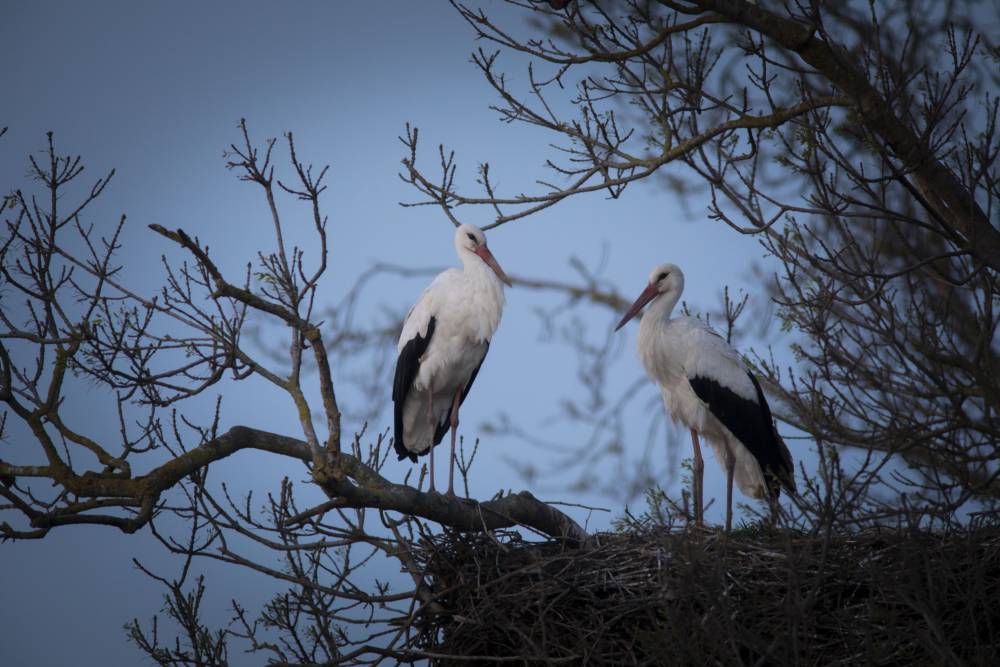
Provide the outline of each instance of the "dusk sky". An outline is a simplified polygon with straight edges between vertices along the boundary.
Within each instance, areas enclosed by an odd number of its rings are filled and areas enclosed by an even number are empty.
[[[108,231],[122,213],[128,216],[122,256],[129,285],[149,295],[164,281],[159,255],[179,256],[146,225],[182,228],[208,243],[223,266],[236,272],[271,242],[261,195],[224,168],[223,150],[238,138],[237,122],[244,117],[257,141],[293,131],[303,161],[332,165],[324,206],[330,218],[331,263],[321,294],[333,305],[375,261],[418,268],[455,265],[451,225],[438,209],[399,207],[418,195],[397,177],[404,148],[398,139],[408,122],[421,128],[424,166],[431,170],[439,142],[456,151],[461,188],[473,190],[476,163],[487,160],[506,194],[533,189],[553,140],[535,129],[501,123],[488,107],[496,99],[468,55],[481,44],[448,2],[322,2],[5,2],[0,30],[0,127],[10,127],[0,144],[0,184],[5,192],[36,187],[26,179],[27,156],[44,148],[46,131],[53,130],[59,151],[84,156],[86,186],[114,167],[114,180],[86,220]],[[122,625],[136,617],[148,619],[161,608],[161,589],[133,567],[133,556],[167,575],[175,565],[146,531],[130,536],[102,526],[54,529],[44,540],[1,544],[0,665],[144,665],[141,653],[126,641]],[[762,299],[763,289],[753,282],[753,266],[768,268],[757,243],[705,218],[705,203],[683,206],[655,182],[631,188],[618,202],[597,195],[576,198],[489,233],[490,247],[509,275],[566,280],[576,277],[567,262],[572,255],[594,264],[608,248],[605,274],[631,298],[641,290],[652,267],[667,260],[680,264],[687,274],[686,302],[714,308],[725,283]],[[542,341],[533,308],[554,301],[543,294],[509,289],[506,310],[488,359],[462,412],[463,436],[475,438],[477,426],[502,409],[522,426],[549,439],[566,439],[565,424],[549,420],[568,384],[576,382],[573,353]],[[224,428],[238,423],[301,437],[290,402],[255,380],[224,396]],[[523,442],[483,438],[482,458],[472,472],[472,494],[478,498],[526,486],[504,460],[536,455]],[[252,608],[273,590],[272,583],[245,571],[206,566],[214,622],[226,625],[230,598],[239,595]],[[220,467],[219,475],[241,488],[272,491],[283,474],[304,480],[303,468],[249,451]],[[376,317],[383,305],[403,311],[428,280],[381,277],[366,293],[358,317]],[[82,390],[67,414],[93,437],[116,433],[112,399]],[[610,514],[573,513],[591,528],[607,527],[624,510],[623,500],[578,495],[542,478],[531,490],[542,498],[595,503],[613,509]],[[635,326],[621,334],[621,386],[642,374],[634,354]],[[291,238],[309,243],[307,211],[288,206]],[[718,496],[725,483],[718,464],[707,461],[706,497]],[[613,326],[618,318],[609,311],[591,311],[598,334]],[[488,224],[490,210],[459,210],[463,222]],[[517,17],[499,2],[483,2],[487,11],[516,23]],[[8,452],[31,444],[8,434],[0,458],[16,459]],[[383,473],[401,482],[410,464],[392,461]],[[679,492],[680,475],[667,476],[665,452],[660,459],[670,492]],[[524,64],[506,55],[506,71],[521,73]],[[233,664],[257,664],[260,659],[235,654]],[[392,422],[389,414],[372,431],[385,430]],[[278,146],[279,171],[286,155]]]

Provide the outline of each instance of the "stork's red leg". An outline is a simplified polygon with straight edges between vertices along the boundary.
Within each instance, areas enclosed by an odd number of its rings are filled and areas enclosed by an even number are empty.
[[[697,431],[694,429],[690,429],[694,453],[694,457],[692,473],[692,479],[695,522],[700,526],[703,522],[703,477],[704,465]]]
[[[768,493],[766,499],[770,510],[769,517],[769,525],[773,526],[777,525],[780,516],[781,508],[777,498],[772,496]]]
[[[459,410],[461,402],[462,389],[460,387],[454,396],[451,414],[451,452],[449,472],[449,482],[447,495],[454,496],[453,486],[455,459],[457,429],[459,422]]]
[[[430,459],[429,463],[430,469],[429,473],[430,485],[430,492],[435,492],[434,475],[434,435],[436,428],[436,420],[434,416],[433,405],[433,391],[430,382],[427,389],[428,393],[428,420],[430,424],[431,441],[430,446]]]
[[[726,516],[726,531],[727,535],[731,531],[732,517],[732,506],[735,458],[732,449],[727,441],[725,444],[725,463],[727,478],[727,493]]]

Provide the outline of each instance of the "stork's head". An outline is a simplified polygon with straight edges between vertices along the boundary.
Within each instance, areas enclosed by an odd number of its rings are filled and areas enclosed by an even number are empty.
[[[511,287],[511,282],[489,250],[484,232],[476,226],[468,224],[462,224],[456,229],[455,238],[455,245],[457,253],[464,263],[468,260],[474,260],[469,255],[474,255],[483,262],[493,270],[501,281]]]
[[[623,317],[616,327],[616,331],[639,313],[645,305],[659,298],[671,299],[676,302],[684,288],[684,276],[679,267],[673,264],[668,263],[659,265],[653,269],[650,275],[648,284]]]

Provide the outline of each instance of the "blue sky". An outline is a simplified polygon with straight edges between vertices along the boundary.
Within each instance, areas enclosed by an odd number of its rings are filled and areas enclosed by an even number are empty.
[[[269,242],[266,211],[257,192],[225,169],[222,151],[238,138],[236,123],[244,116],[257,140],[294,131],[303,160],[332,166],[325,203],[330,219],[332,262],[322,293],[333,304],[373,261],[419,267],[454,265],[451,225],[434,208],[406,209],[397,205],[416,196],[397,176],[404,150],[398,139],[407,121],[420,127],[426,166],[431,164],[439,141],[456,150],[462,186],[472,187],[477,162],[487,160],[506,193],[530,189],[542,172],[548,138],[533,129],[502,124],[488,106],[495,98],[468,56],[477,45],[471,31],[447,3],[73,2],[6,3],[0,34],[0,123],[11,128],[0,142],[0,184],[4,189],[25,188],[26,156],[43,148],[46,131],[53,130],[61,152],[84,155],[87,183],[114,167],[117,176],[87,220],[104,229],[126,213],[124,273],[139,292],[152,293],[162,279],[159,255],[174,252],[146,227],[153,223],[182,228],[208,242],[221,265],[235,272]],[[166,569],[170,562],[146,532],[130,536],[100,528],[54,530],[44,541],[0,545],[5,601],[0,607],[0,663],[25,665],[136,664],[140,654],[126,642],[121,626],[135,616],[147,618],[160,607],[158,588],[131,565],[133,555]],[[725,282],[761,294],[749,277],[762,252],[755,243],[703,218],[703,207],[691,202],[690,215],[669,194],[644,184],[614,203],[596,195],[570,201],[490,233],[490,247],[509,274],[566,280],[574,276],[566,261],[573,254],[593,263],[609,247],[606,274],[632,296],[642,288],[650,268],[663,261],[678,261],[687,273],[686,301],[713,307]],[[466,437],[500,408],[540,435],[562,439],[559,424],[547,425],[556,400],[576,378],[573,355],[541,340],[532,308],[546,302],[544,296],[512,290],[491,354],[462,413]],[[248,383],[225,395],[224,420],[299,435],[291,406],[260,383]],[[498,489],[524,487],[503,459],[535,456],[523,443],[484,441],[481,464],[473,470],[473,495],[490,496]],[[236,589],[250,603],[266,596],[270,586],[247,573],[209,567],[210,607],[218,623],[229,620],[225,608]],[[300,470],[278,468],[264,456],[245,456],[225,464],[222,474],[247,488],[273,490],[282,471],[302,477]],[[382,303],[401,310],[413,302],[426,281],[382,277],[367,294],[359,315],[375,318]],[[105,396],[82,393],[73,397],[75,423],[98,437],[117,428]],[[633,328],[620,338],[626,358],[621,382],[638,376]],[[304,209],[287,206],[291,237],[306,240],[309,222]],[[539,479],[537,495],[574,501],[581,499]],[[707,468],[707,496],[721,491],[722,475],[711,462]],[[466,223],[487,224],[489,211],[459,211]],[[617,320],[611,312],[593,313],[599,332]],[[616,505],[613,515],[592,518],[591,526],[606,526],[623,508]],[[402,479],[407,466],[393,463],[386,473]],[[484,2],[496,16],[509,13],[500,3]],[[521,71],[518,61],[508,57],[509,71]]]

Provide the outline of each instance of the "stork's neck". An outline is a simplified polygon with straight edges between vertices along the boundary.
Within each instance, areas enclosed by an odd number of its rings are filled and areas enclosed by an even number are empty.
[[[469,337],[475,341],[490,341],[499,324],[505,299],[504,295],[503,284],[491,267],[471,252],[460,252],[459,256],[463,264],[463,283],[461,287],[461,297],[463,310],[467,315],[464,325],[470,328]]]
[[[641,322],[641,326],[653,326],[666,324],[670,321],[672,313],[681,295],[680,291],[672,290],[661,294],[654,298],[647,306],[643,314]]]
[[[670,363],[671,351],[662,344],[669,337],[665,335],[667,326],[671,321],[672,312],[680,297],[680,291],[669,291],[654,298],[646,307],[641,319],[638,337],[638,351],[641,362],[649,375],[658,382],[662,382],[664,377],[671,375],[674,369]]]
[[[468,279],[477,283],[485,283],[495,287],[502,295],[503,289],[503,284],[492,268],[485,263],[478,255],[463,249],[463,251],[459,252],[459,257],[463,265],[463,270]]]

